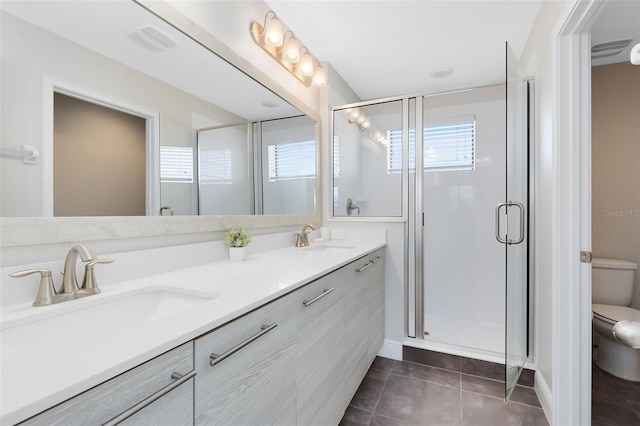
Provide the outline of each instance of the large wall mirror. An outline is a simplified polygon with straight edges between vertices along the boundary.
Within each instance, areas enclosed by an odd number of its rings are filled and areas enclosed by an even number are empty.
[[[314,120],[186,35],[133,1],[76,2],[62,1],[3,1],[1,7],[2,70],[1,218],[75,216],[246,215],[256,214],[317,215],[317,127]],[[290,168],[305,163],[304,171]],[[127,161],[137,155],[141,160]],[[127,143],[129,137],[138,141]]]

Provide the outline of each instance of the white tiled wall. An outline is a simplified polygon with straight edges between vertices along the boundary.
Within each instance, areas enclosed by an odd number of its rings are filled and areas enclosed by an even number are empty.
[[[505,199],[505,143],[503,85],[466,92],[448,104],[439,100],[437,106],[426,100],[426,117],[476,115],[476,165],[474,171],[428,172],[424,174],[424,201],[425,223],[424,231],[425,299],[425,330],[429,332],[428,340],[498,352],[504,352],[504,325],[505,311],[504,278],[505,274],[504,247],[495,240],[494,210],[497,203]]]

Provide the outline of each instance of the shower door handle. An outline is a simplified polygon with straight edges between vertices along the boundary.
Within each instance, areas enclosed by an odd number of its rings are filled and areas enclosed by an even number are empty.
[[[498,242],[509,245],[522,243],[524,240],[524,207],[521,203],[508,201],[510,202],[504,203],[500,203],[496,206],[495,213],[495,235]],[[519,238],[516,240],[512,240],[508,238],[508,226],[507,229],[507,234],[504,239],[500,235],[500,210],[504,207],[508,208],[513,206],[518,207],[520,212],[519,217]]]

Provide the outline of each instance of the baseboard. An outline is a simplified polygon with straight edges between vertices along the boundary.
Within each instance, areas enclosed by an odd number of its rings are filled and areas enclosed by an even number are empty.
[[[402,356],[403,350],[402,342],[398,342],[387,340],[386,339],[378,352],[378,356],[386,358],[397,360],[402,360]]]
[[[541,404],[544,412],[549,424],[551,424],[552,412],[552,393],[543,376],[539,371],[536,371],[535,376],[535,381],[534,388]]]

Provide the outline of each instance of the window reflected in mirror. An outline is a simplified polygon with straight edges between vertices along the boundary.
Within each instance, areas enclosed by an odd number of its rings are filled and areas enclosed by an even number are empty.
[[[210,215],[255,214],[314,214],[316,207],[316,154],[317,150],[315,122],[306,116],[295,117],[198,130],[198,189],[199,213]]]
[[[332,140],[333,212],[334,217],[402,217],[402,174],[403,144],[402,140],[403,118],[403,109],[402,100],[334,110],[333,115],[334,131]]]

